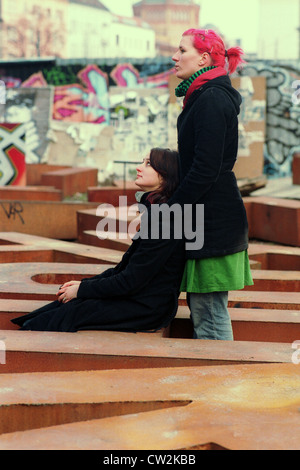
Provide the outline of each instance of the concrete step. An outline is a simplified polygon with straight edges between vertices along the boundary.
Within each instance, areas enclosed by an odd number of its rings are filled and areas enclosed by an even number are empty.
[[[300,247],[300,200],[274,198],[274,197],[253,196],[244,199],[249,225],[249,237],[252,238],[269,241],[275,243]]]
[[[292,343],[296,338],[300,338],[300,311],[294,310],[250,309],[242,308],[230,308],[229,311],[231,317],[235,341],[256,341],[269,342]],[[11,319],[24,315],[47,304],[47,300],[32,300],[0,299],[0,330],[16,330],[20,328],[11,322]],[[187,338],[191,339],[193,336],[193,329],[190,317],[190,312],[188,306],[179,306],[177,314],[175,318],[168,327],[161,332],[164,337],[177,338]]]
[[[293,343],[296,338],[300,338],[300,310],[283,310],[267,309],[245,308],[229,308],[235,341],[250,341]],[[190,309],[186,306],[179,306],[177,314],[170,326],[169,337],[174,338],[192,338],[193,334],[193,327],[190,318]]]
[[[77,221],[78,233],[77,237],[79,242],[83,242],[83,234],[87,231],[94,231],[99,230],[100,232],[105,231],[110,232],[113,234],[117,233],[128,234],[126,233],[135,234],[138,224],[138,206],[134,205],[131,209],[126,206],[122,207],[107,206],[107,210],[104,205],[99,208],[84,209],[77,212]]]
[[[228,306],[231,308],[252,308],[269,309],[292,310],[300,310],[300,294],[296,292],[283,292],[245,291],[234,291],[229,293],[229,299]],[[179,297],[179,305],[186,305],[186,295],[182,293]]]
[[[196,450],[212,449],[245,450],[298,450],[300,446],[299,427],[300,376],[294,364],[257,364],[245,365],[240,364],[220,367],[194,367],[130,370],[85,371],[64,373],[0,374],[1,403],[0,412],[1,431],[0,450],[110,450],[99,461],[108,455],[113,458],[112,450],[151,450],[153,460],[158,451],[191,451],[192,457]]]
[[[13,232],[2,232],[0,235],[0,263],[34,262],[73,263],[113,264],[117,264],[123,255],[119,251],[102,248],[92,248],[88,245],[80,244],[73,242],[66,241]]]
[[[98,187],[100,186],[93,187],[89,187],[87,191],[88,199],[89,202],[107,203],[112,205],[115,207],[119,206],[120,196],[126,196],[127,200],[127,204],[130,206],[136,203],[135,193],[140,189],[136,186],[131,184],[130,187],[127,181],[126,189],[116,186],[112,186]]]
[[[0,186],[0,200],[21,201],[29,200],[42,201],[62,201],[62,192],[54,187],[28,186]]]
[[[43,163],[27,163],[26,166],[26,181],[27,185],[36,186],[34,185],[41,186],[42,184],[41,179],[43,174],[49,172],[65,169],[69,169],[73,167],[62,165],[55,165]]]
[[[88,209],[95,207],[94,203],[75,202],[31,201],[17,201],[13,200],[3,200],[0,204],[0,232],[16,232],[46,237],[55,239],[68,240],[75,240],[77,237],[77,212],[81,210]]]
[[[6,361],[1,366],[1,373],[84,370],[119,369],[130,369],[154,367],[179,367],[255,363],[289,363],[291,359],[291,344],[259,342],[198,340],[188,339],[158,338],[156,334],[146,333],[135,334],[118,332],[98,331],[85,331],[72,333],[2,330],[0,334],[1,345],[5,344]]]
[[[61,169],[53,171],[47,172],[41,175],[41,184],[53,186],[62,191],[63,197],[71,196],[77,193],[87,193],[88,187],[98,185],[98,168],[90,168],[78,167],[72,168]]]
[[[280,270],[284,271],[289,270],[300,271],[300,248],[296,247],[278,245],[267,243],[258,243],[250,242],[248,252],[251,260],[255,260],[261,262],[261,269],[266,270]]]

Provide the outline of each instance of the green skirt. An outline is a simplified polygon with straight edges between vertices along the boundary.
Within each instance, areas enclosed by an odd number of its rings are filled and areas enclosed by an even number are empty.
[[[252,278],[247,249],[245,251],[230,255],[205,259],[195,259],[187,260],[181,284],[181,292],[204,293],[229,291],[242,289],[246,286],[254,284]]]

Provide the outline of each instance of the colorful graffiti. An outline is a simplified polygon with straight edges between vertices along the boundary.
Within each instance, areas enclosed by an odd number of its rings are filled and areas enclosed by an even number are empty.
[[[270,176],[286,176],[291,174],[291,169],[293,153],[300,151],[300,106],[293,102],[293,90],[292,85],[293,81],[300,77],[300,67],[283,66],[268,64],[261,62],[256,62],[243,68],[242,76],[262,76],[266,77],[267,89],[266,112],[266,135],[264,149],[265,166],[264,171]]]
[[[167,71],[144,77],[145,78],[141,77],[139,71],[134,67],[130,64],[126,63],[127,64],[119,64],[111,71],[110,75],[113,79],[117,86],[128,87],[134,87],[143,86],[147,88],[168,88],[168,81],[169,77],[173,74],[173,69],[166,70]]]
[[[53,109],[53,119],[60,120],[64,120],[74,122],[90,122],[100,124],[109,124],[109,112],[108,83],[107,74],[103,73],[96,65],[89,65],[79,72],[78,77],[83,85],[77,84],[58,86],[55,89]]]
[[[17,88],[12,88],[8,87],[6,90],[6,101],[0,110],[0,122],[7,123],[23,123],[26,135],[26,162],[31,163],[36,163],[41,161],[47,145],[46,138],[49,126],[50,112],[53,100],[51,87],[37,87],[27,88],[23,87]]]
[[[116,86],[130,88],[140,87],[153,88],[168,88],[168,78],[173,73],[171,69],[154,75],[141,78],[138,70],[130,63],[116,65],[111,71],[109,75],[101,70],[97,65],[91,64],[78,71],[76,74],[69,68],[66,72],[60,68],[55,67],[51,70],[38,71],[22,82],[10,78],[7,82],[6,87],[11,86],[25,88],[47,87],[50,84],[54,83],[54,90],[52,114],[52,119],[70,122],[86,122],[109,125],[110,121],[111,106],[109,96],[109,76],[113,81]],[[71,83],[60,84],[67,81]]]
[[[0,185],[22,185],[26,184],[25,152],[26,151],[25,144],[25,129],[23,124],[5,123],[0,123]]]
[[[49,109],[53,120],[68,123],[88,123],[101,125],[101,129],[106,126],[113,126],[120,138],[123,131],[127,133],[128,123],[133,130],[132,112],[137,117],[137,111],[133,109],[130,97],[125,91],[132,91],[162,89],[168,93],[169,79],[173,72],[170,62],[159,62],[139,65],[128,63],[114,64],[102,66],[91,64],[82,68],[79,64],[72,64],[58,65],[54,62],[47,67],[37,62],[36,69],[25,78],[21,79],[10,70],[6,76],[0,77],[5,83],[7,90],[11,87],[22,89],[52,88],[52,102]],[[280,176],[290,174],[292,157],[293,153],[300,150],[300,133],[299,129],[300,113],[299,103],[293,102],[292,97],[295,92],[291,84],[300,78],[300,68],[299,63],[259,61],[249,61],[239,74],[241,77],[250,76],[266,76],[267,88],[266,115],[266,135],[264,148],[265,172],[269,175]],[[144,105],[148,106],[149,115],[147,119],[151,125],[151,119],[157,123],[157,116],[153,118],[153,103],[148,95],[147,101],[140,101],[142,108],[140,119],[143,120],[145,116]],[[37,159],[41,159],[42,147],[33,152]],[[160,102],[154,92],[153,99],[160,107]],[[117,92],[120,96],[116,97]]]

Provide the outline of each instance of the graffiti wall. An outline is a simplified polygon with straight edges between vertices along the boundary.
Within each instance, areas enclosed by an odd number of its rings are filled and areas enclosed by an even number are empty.
[[[26,161],[30,163],[36,163],[42,160],[47,144],[47,134],[51,117],[51,113],[53,102],[53,91],[49,86],[41,88],[15,88],[7,87],[5,104],[0,107],[0,122],[5,123],[23,123],[23,129],[25,130],[26,142]]]
[[[4,123],[0,124],[0,185],[26,185],[25,157],[25,128],[23,124]]]
[[[291,171],[292,157],[294,152],[300,151],[300,101],[292,99],[295,92],[293,85],[295,81],[300,80],[300,63],[282,63],[262,62],[258,61],[247,65],[240,74],[244,77],[265,77],[267,94],[266,101],[266,134],[264,148],[264,172],[270,176],[282,176],[289,175]]]
[[[21,70],[19,65],[18,72],[3,69],[0,78],[6,83],[9,102],[15,105],[15,115],[10,118],[18,122],[16,115],[18,110],[31,125],[26,134],[28,149],[26,153],[26,161],[38,161],[47,160],[53,153],[50,147],[54,145],[59,131],[55,128],[60,122],[76,147],[74,154],[83,158],[90,157],[92,153],[99,145],[100,136],[106,127],[106,136],[104,140],[113,159],[117,157],[135,160],[139,152],[143,152],[149,145],[176,145],[176,117],[181,107],[170,100],[173,90],[169,86],[169,79],[173,74],[170,63],[158,61],[154,63],[135,64],[125,63],[100,66],[93,63],[83,67],[78,64],[57,65],[54,61],[46,65],[36,62],[35,69],[26,75],[25,67]],[[248,63],[236,78],[240,77],[239,88],[244,97],[244,104],[240,118],[240,155],[246,156],[250,146],[245,145],[245,122],[249,123],[249,114],[251,114],[252,137],[248,131],[247,139],[259,137],[254,123],[264,121],[265,126],[263,139],[264,171],[269,175],[280,176],[290,174],[293,151],[300,151],[300,105],[292,99],[293,92],[292,83],[296,80],[300,80],[300,65],[296,63],[281,63],[256,61]],[[264,77],[266,85],[265,105],[258,97],[251,96],[253,84],[249,77]],[[9,104],[5,116],[0,116],[1,122],[8,122]],[[44,95],[43,105],[36,105],[40,95]],[[85,123],[86,139],[81,130],[82,123]],[[35,110],[43,113],[43,117],[36,117]],[[46,124],[42,130],[40,124],[43,120]],[[25,98],[22,102],[20,95]]]

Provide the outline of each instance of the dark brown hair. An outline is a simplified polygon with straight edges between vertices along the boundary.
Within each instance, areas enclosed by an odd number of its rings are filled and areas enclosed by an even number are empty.
[[[151,166],[158,174],[162,176],[162,181],[161,185],[159,189],[151,193],[149,199],[151,203],[162,203],[167,201],[175,191],[179,184],[179,169],[178,152],[167,148],[152,148],[149,157]]]

